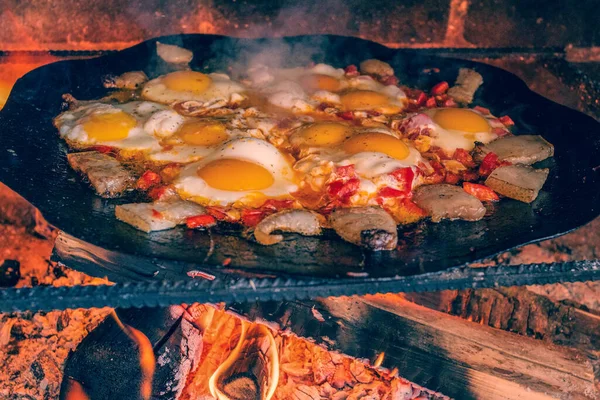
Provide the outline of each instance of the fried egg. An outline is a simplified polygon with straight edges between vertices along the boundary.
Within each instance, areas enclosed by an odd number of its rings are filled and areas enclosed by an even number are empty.
[[[210,204],[227,205],[238,202],[247,206],[259,206],[268,198],[284,197],[297,190],[294,173],[286,156],[268,142],[254,138],[239,138],[227,142],[204,159],[186,166],[174,184],[180,196],[204,205]]]
[[[168,104],[179,101],[197,101],[205,103],[210,102],[223,101],[227,102],[232,101],[232,96],[241,97],[246,89],[240,84],[231,80],[227,75],[215,73],[206,74],[196,71],[186,70],[173,72],[154,79],[146,83],[143,88],[142,93],[143,98],[161,103]]]
[[[120,149],[137,150],[141,151],[161,148],[158,139],[150,132],[145,129],[145,125],[158,114],[170,112],[165,106],[156,103],[136,101],[122,104],[89,103],[72,110],[65,111],[56,118],[54,122],[59,131],[60,136],[66,140],[72,147],[83,148],[98,145],[108,146]],[[156,131],[161,132],[169,126],[158,126]]]
[[[361,191],[368,193],[375,193],[379,187],[390,184],[384,177],[397,169],[409,167],[414,168],[423,160],[420,153],[414,148],[395,136],[386,128],[373,128],[355,127],[341,123],[319,122],[295,132],[289,139],[293,146],[317,145],[320,147],[312,147],[308,155],[302,158],[294,165],[294,169],[307,178],[313,190],[320,190],[319,186],[325,184],[336,167],[353,165],[355,171],[361,179]]]
[[[473,150],[475,142],[487,143],[497,138],[497,134],[493,133],[493,122],[488,118],[475,110],[463,108],[436,108],[424,111],[424,113],[413,116],[407,122],[409,129],[413,128],[428,129],[432,138],[431,144],[440,148],[450,155],[458,148],[469,150]],[[412,120],[416,124],[411,124]]]

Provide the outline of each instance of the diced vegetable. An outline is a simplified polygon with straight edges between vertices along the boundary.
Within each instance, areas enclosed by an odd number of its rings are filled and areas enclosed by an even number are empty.
[[[207,214],[203,215],[199,215],[186,218],[186,226],[191,229],[204,228],[212,227],[216,224],[216,220],[213,216]]]
[[[469,194],[476,197],[481,201],[489,201],[494,202],[499,201],[499,197],[493,190],[488,187],[484,185],[471,183],[469,182],[463,182],[463,189]]]

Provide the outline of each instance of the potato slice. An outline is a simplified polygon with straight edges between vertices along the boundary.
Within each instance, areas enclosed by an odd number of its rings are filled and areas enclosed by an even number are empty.
[[[340,237],[349,242],[372,250],[392,250],[396,247],[398,237],[396,223],[394,220],[386,211],[379,207],[355,207],[347,208],[337,209],[331,213],[329,220],[332,227]]]
[[[481,161],[490,152],[495,153],[501,161],[507,161],[513,164],[520,164],[529,165],[546,159],[554,155],[554,146],[539,135],[520,135],[516,136],[505,136],[497,139],[487,144],[478,143],[474,152],[474,157],[477,161]]]
[[[115,207],[115,214],[118,219],[142,231],[147,232],[157,231],[171,229],[180,224],[184,224],[187,218],[198,215],[202,215],[206,213],[204,207],[191,202],[181,201],[174,202],[138,203],[119,205]]]
[[[471,69],[465,68],[459,68],[459,74],[456,80],[455,85],[448,90],[448,96],[460,103],[467,104],[472,102],[474,95],[477,90],[483,83],[483,77],[477,72]]]
[[[496,168],[485,181],[486,185],[498,193],[504,196],[527,203],[530,203],[537,198],[539,191],[545,183],[549,173],[549,169],[535,169],[529,166],[523,165],[510,165]]]
[[[448,219],[453,220],[460,219],[470,221],[476,221],[482,219],[486,213],[486,209],[480,200],[473,196],[465,192],[462,188],[447,184],[436,184],[421,186],[416,189],[413,196],[413,201],[430,215],[433,222],[439,222],[443,219]]]
[[[117,197],[127,190],[132,188],[135,181],[135,175],[120,164],[121,163],[113,157],[96,151],[87,151],[85,152],[71,153],[67,155],[68,162],[74,170],[85,175],[100,197],[110,198]]]

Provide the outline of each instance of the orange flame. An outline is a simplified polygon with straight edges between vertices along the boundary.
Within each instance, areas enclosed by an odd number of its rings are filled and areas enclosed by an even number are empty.
[[[140,331],[130,326],[123,324],[113,310],[111,314],[120,328],[124,331],[131,340],[135,342],[139,350],[139,355],[142,378],[140,386],[141,396],[145,400],[149,400],[152,394],[152,384],[156,363],[155,357],[152,345],[147,336]]]
[[[270,400],[273,396],[276,390],[279,379],[279,356],[275,340],[273,334],[266,326],[258,324],[252,324],[242,320],[240,337],[236,345],[227,358],[217,369],[212,375],[209,380],[209,388],[211,395],[220,400],[231,400],[229,396],[219,389],[218,384],[219,378],[230,368],[234,366],[239,357],[246,349],[244,345],[245,339],[251,336],[264,338],[268,341],[266,346],[260,346],[262,351],[265,347],[268,353],[264,356],[270,360],[268,376],[268,381],[264,393],[261,389],[261,400]]]
[[[374,361],[373,366],[374,367],[376,368],[381,366],[384,360],[385,356],[385,352],[381,352]]]
[[[78,382],[69,378],[67,386],[65,400],[90,400],[89,396],[86,393],[82,385]]]

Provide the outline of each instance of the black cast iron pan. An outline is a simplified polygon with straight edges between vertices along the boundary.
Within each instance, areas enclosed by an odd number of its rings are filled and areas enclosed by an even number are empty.
[[[195,52],[191,68],[199,70],[226,70],[233,60],[251,57],[268,47],[288,52],[282,59],[288,64],[324,62],[340,67],[369,58],[376,58],[390,62],[403,83],[426,89],[439,80],[453,81],[460,67],[474,68],[483,75],[485,81],[474,102],[488,108],[496,115],[509,115],[516,123],[515,133],[539,133],[556,146],[556,156],[539,166],[551,168],[550,176],[538,199],[530,205],[507,199],[500,202],[478,223],[444,221],[436,225],[427,221],[400,228],[400,245],[398,251],[370,253],[344,242],[331,233],[312,238],[291,236],[281,244],[265,247],[244,239],[234,227],[221,227],[209,233],[180,229],[146,234],[116,220],[114,216],[114,206],[133,199],[105,200],[100,198],[69,168],[65,156],[67,149],[52,125],[52,118],[60,112],[63,93],[72,93],[77,99],[95,99],[107,94],[101,83],[104,76],[142,69],[151,77],[159,72],[154,39],[128,49],[94,59],[57,62],[32,71],[18,81],[0,117],[0,180],[38,207],[49,222],[63,231],[57,245],[69,243],[58,252],[70,260],[72,267],[95,264],[95,273],[121,280],[186,278],[189,270],[199,269],[216,275],[289,277],[295,279],[384,279],[434,273],[481,259],[517,246],[566,233],[595,218],[600,212],[600,178],[593,168],[600,164],[600,125],[594,119],[548,100],[530,91],[520,79],[501,69],[478,63],[423,54],[417,51],[391,49],[365,40],[336,36],[304,36],[279,39],[239,39],[210,35],[184,35],[159,38],[161,42],[178,44]],[[207,257],[211,239],[214,243],[214,252]],[[232,261],[226,269],[221,265],[228,257]]]

